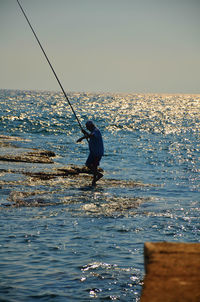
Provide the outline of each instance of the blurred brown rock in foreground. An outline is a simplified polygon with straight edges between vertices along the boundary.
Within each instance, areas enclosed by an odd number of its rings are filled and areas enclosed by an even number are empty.
[[[144,251],[145,269],[146,273],[141,297],[140,301],[143,302],[200,302],[200,243],[173,243],[163,242],[153,243],[147,242],[144,246]]]

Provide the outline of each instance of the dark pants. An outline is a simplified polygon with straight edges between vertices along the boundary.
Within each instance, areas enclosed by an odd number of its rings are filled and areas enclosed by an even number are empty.
[[[96,181],[97,181],[104,176],[103,175],[103,174],[97,171],[97,167],[98,167],[102,156],[94,156],[94,155],[90,153],[86,162],[86,166],[91,170],[93,174],[93,178],[92,185],[94,186],[96,185]]]
[[[97,168],[99,166],[100,162],[102,156],[94,156],[94,155],[90,153],[88,157],[86,162],[86,166],[89,168]]]

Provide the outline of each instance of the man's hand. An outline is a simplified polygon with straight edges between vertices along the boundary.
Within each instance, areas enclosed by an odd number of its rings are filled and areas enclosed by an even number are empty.
[[[84,139],[82,137],[78,139],[77,142],[78,143],[82,141]]]

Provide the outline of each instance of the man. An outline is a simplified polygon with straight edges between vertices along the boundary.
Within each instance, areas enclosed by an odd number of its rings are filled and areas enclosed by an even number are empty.
[[[86,162],[86,166],[92,171],[93,175],[92,187],[93,186],[95,186],[97,181],[104,176],[103,175],[103,174],[97,171],[97,166],[98,168],[101,159],[104,154],[104,149],[102,137],[101,133],[97,127],[96,129],[96,127],[92,121],[87,121],[86,124],[86,128],[91,132],[89,133],[83,129],[82,130],[84,136],[78,139],[77,142],[81,142],[84,139],[89,139],[88,144],[89,142],[89,150],[90,152]]]

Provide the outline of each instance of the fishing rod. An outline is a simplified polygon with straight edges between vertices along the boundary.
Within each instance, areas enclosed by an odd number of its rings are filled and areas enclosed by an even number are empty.
[[[69,105],[70,106],[73,113],[78,123],[81,130],[83,130],[82,126],[73,108],[65,91],[52,65],[49,59],[36,34],[28,18],[19,1],[20,0],[17,0],[17,2],[22,12],[30,27],[40,47],[50,67],[60,87]]]

